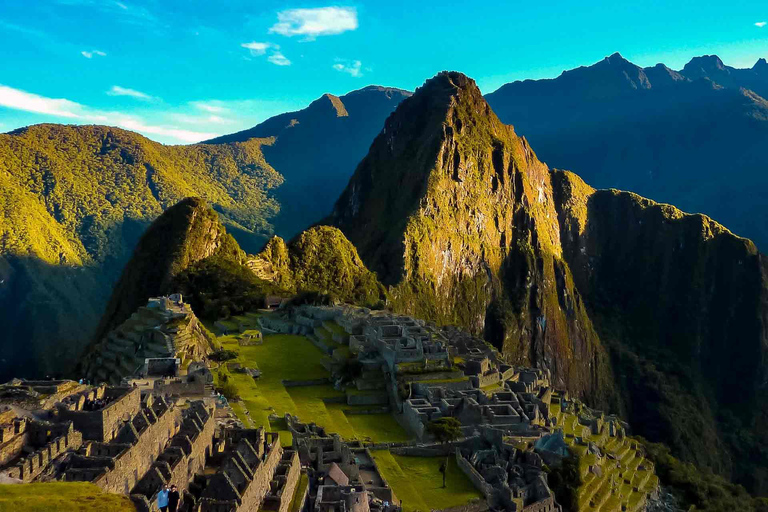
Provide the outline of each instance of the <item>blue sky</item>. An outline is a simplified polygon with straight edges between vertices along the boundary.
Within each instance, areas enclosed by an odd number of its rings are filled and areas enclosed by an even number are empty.
[[[677,70],[695,55],[716,53],[729,65],[750,68],[759,57],[768,57],[768,4],[763,0],[745,0],[727,4],[715,0],[626,2],[614,0],[527,2],[475,2],[438,0],[339,3],[261,0],[0,0],[0,132],[39,122],[119,125],[165,143],[186,143],[250,127],[275,114],[302,108],[325,92],[340,94],[372,84],[394,86],[412,90],[441,69],[459,70],[476,79],[485,94],[515,79],[554,77],[566,69],[595,62],[616,51],[643,67],[662,62]]]

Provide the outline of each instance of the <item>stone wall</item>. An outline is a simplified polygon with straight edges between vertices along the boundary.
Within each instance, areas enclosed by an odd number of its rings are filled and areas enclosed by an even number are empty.
[[[208,409],[201,400],[193,403],[185,413],[181,427],[171,440],[170,445],[162,452],[149,470],[131,491],[132,496],[144,496],[151,505],[153,511],[156,507],[156,495],[163,485],[176,485],[181,496],[184,496],[194,475],[204,468],[207,459],[211,454],[214,437],[215,421],[212,409]]]
[[[473,484],[487,499],[492,497],[494,489],[493,488],[471,464],[471,463],[462,456],[460,450],[456,449],[456,458],[457,464]]]
[[[129,447],[114,458],[114,468],[94,480],[95,484],[108,492],[128,494],[142,476],[146,473],[161,454],[168,441],[178,431],[181,420],[181,410],[175,407],[164,407],[142,410],[138,416],[138,420],[125,425],[117,440],[129,440]],[[144,426],[141,430],[136,428],[136,424]],[[142,425],[145,416],[148,422]],[[155,413],[159,409],[160,414]]]
[[[281,461],[277,466],[274,477],[270,484],[270,489],[264,500],[261,509],[266,511],[287,512],[290,507],[295,489],[301,474],[301,466],[297,451],[291,450],[284,450]]]
[[[26,431],[27,424],[27,420],[20,418],[15,418],[11,417],[9,422],[0,425],[0,467],[17,458],[21,453],[24,446],[27,442],[28,435]]]
[[[111,441],[116,435],[124,420],[135,416],[141,409],[141,395],[138,388],[106,388],[102,398],[114,400],[101,409],[93,411],[82,410],[84,397],[80,396],[78,400],[67,404],[58,404],[58,414],[61,421],[70,421],[74,424],[74,428],[83,434],[83,439],[104,442]]]
[[[50,441],[40,448],[23,458],[14,466],[6,470],[5,474],[11,478],[15,478],[21,480],[25,483],[31,482],[45,470],[51,462],[65,452],[74,451],[80,448],[83,440],[82,435],[79,431],[73,430],[70,422],[68,431]]]
[[[270,490],[275,471],[283,456],[283,451],[277,434],[265,433],[263,429],[256,430],[240,430],[238,436],[227,441],[231,444],[236,443],[236,447],[222,465],[220,471],[211,478],[198,504],[197,512],[256,512],[260,509],[265,497]]]
[[[154,382],[153,391],[156,395],[161,396],[167,395],[189,397],[187,396],[202,397],[205,395],[205,382],[203,378],[197,378],[190,381],[179,378],[175,379],[167,379],[157,380]]]

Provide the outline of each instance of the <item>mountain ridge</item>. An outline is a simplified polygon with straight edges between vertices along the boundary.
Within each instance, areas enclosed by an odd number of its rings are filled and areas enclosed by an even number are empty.
[[[389,286],[390,307],[443,324],[456,324],[494,343],[514,362],[551,369],[555,383],[593,402],[626,411],[632,424],[653,441],[665,441],[682,458],[746,484],[753,492],[764,493],[767,480],[758,472],[768,458],[757,454],[768,427],[764,382],[768,375],[768,266],[755,245],[702,214],[689,214],[629,192],[593,189],[575,174],[548,168],[511,126],[503,125],[468,77],[446,71],[425,83],[390,116],[325,222],[339,227],[358,250],[363,262]]]
[[[759,74],[760,60],[751,70],[726,67],[718,57],[696,57],[680,71],[674,71],[660,64],[653,67],[641,68],[615,54],[593,65],[570,70],[553,79],[520,81],[506,84],[485,97],[503,122],[514,124],[519,132],[527,137],[540,155],[551,167],[571,169],[597,188],[630,190],[660,202],[673,203],[685,211],[702,212],[728,226],[733,231],[754,240],[759,246],[768,244],[767,216],[759,193],[768,183],[763,171],[768,159],[760,148],[768,144],[768,103],[760,93],[768,94],[768,74]]]

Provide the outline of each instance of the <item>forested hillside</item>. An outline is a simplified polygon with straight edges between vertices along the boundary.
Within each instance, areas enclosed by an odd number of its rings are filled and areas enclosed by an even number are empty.
[[[247,251],[257,251],[271,233],[270,219],[280,210],[270,191],[282,183],[282,177],[264,161],[260,148],[269,141],[254,139],[241,143],[217,145],[164,146],[129,131],[101,126],[37,125],[0,136],[0,322],[3,326],[0,339],[5,359],[0,363],[0,377],[30,376],[59,373],[73,366],[80,351],[93,333],[113,285],[142,233],[154,218],[185,196],[200,196],[208,201]]]

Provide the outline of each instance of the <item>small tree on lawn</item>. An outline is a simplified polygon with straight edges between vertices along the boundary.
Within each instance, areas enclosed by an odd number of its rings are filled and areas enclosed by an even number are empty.
[[[447,444],[456,440],[462,436],[461,423],[456,418],[450,417],[443,417],[428,423],[426,427],[426,432],[431,435],[442,444]],[[446,488],[446,477],[449,459],[447,454],[445,462],[441,465],[440,469],[443,479],[443,483],[442,487]]]

